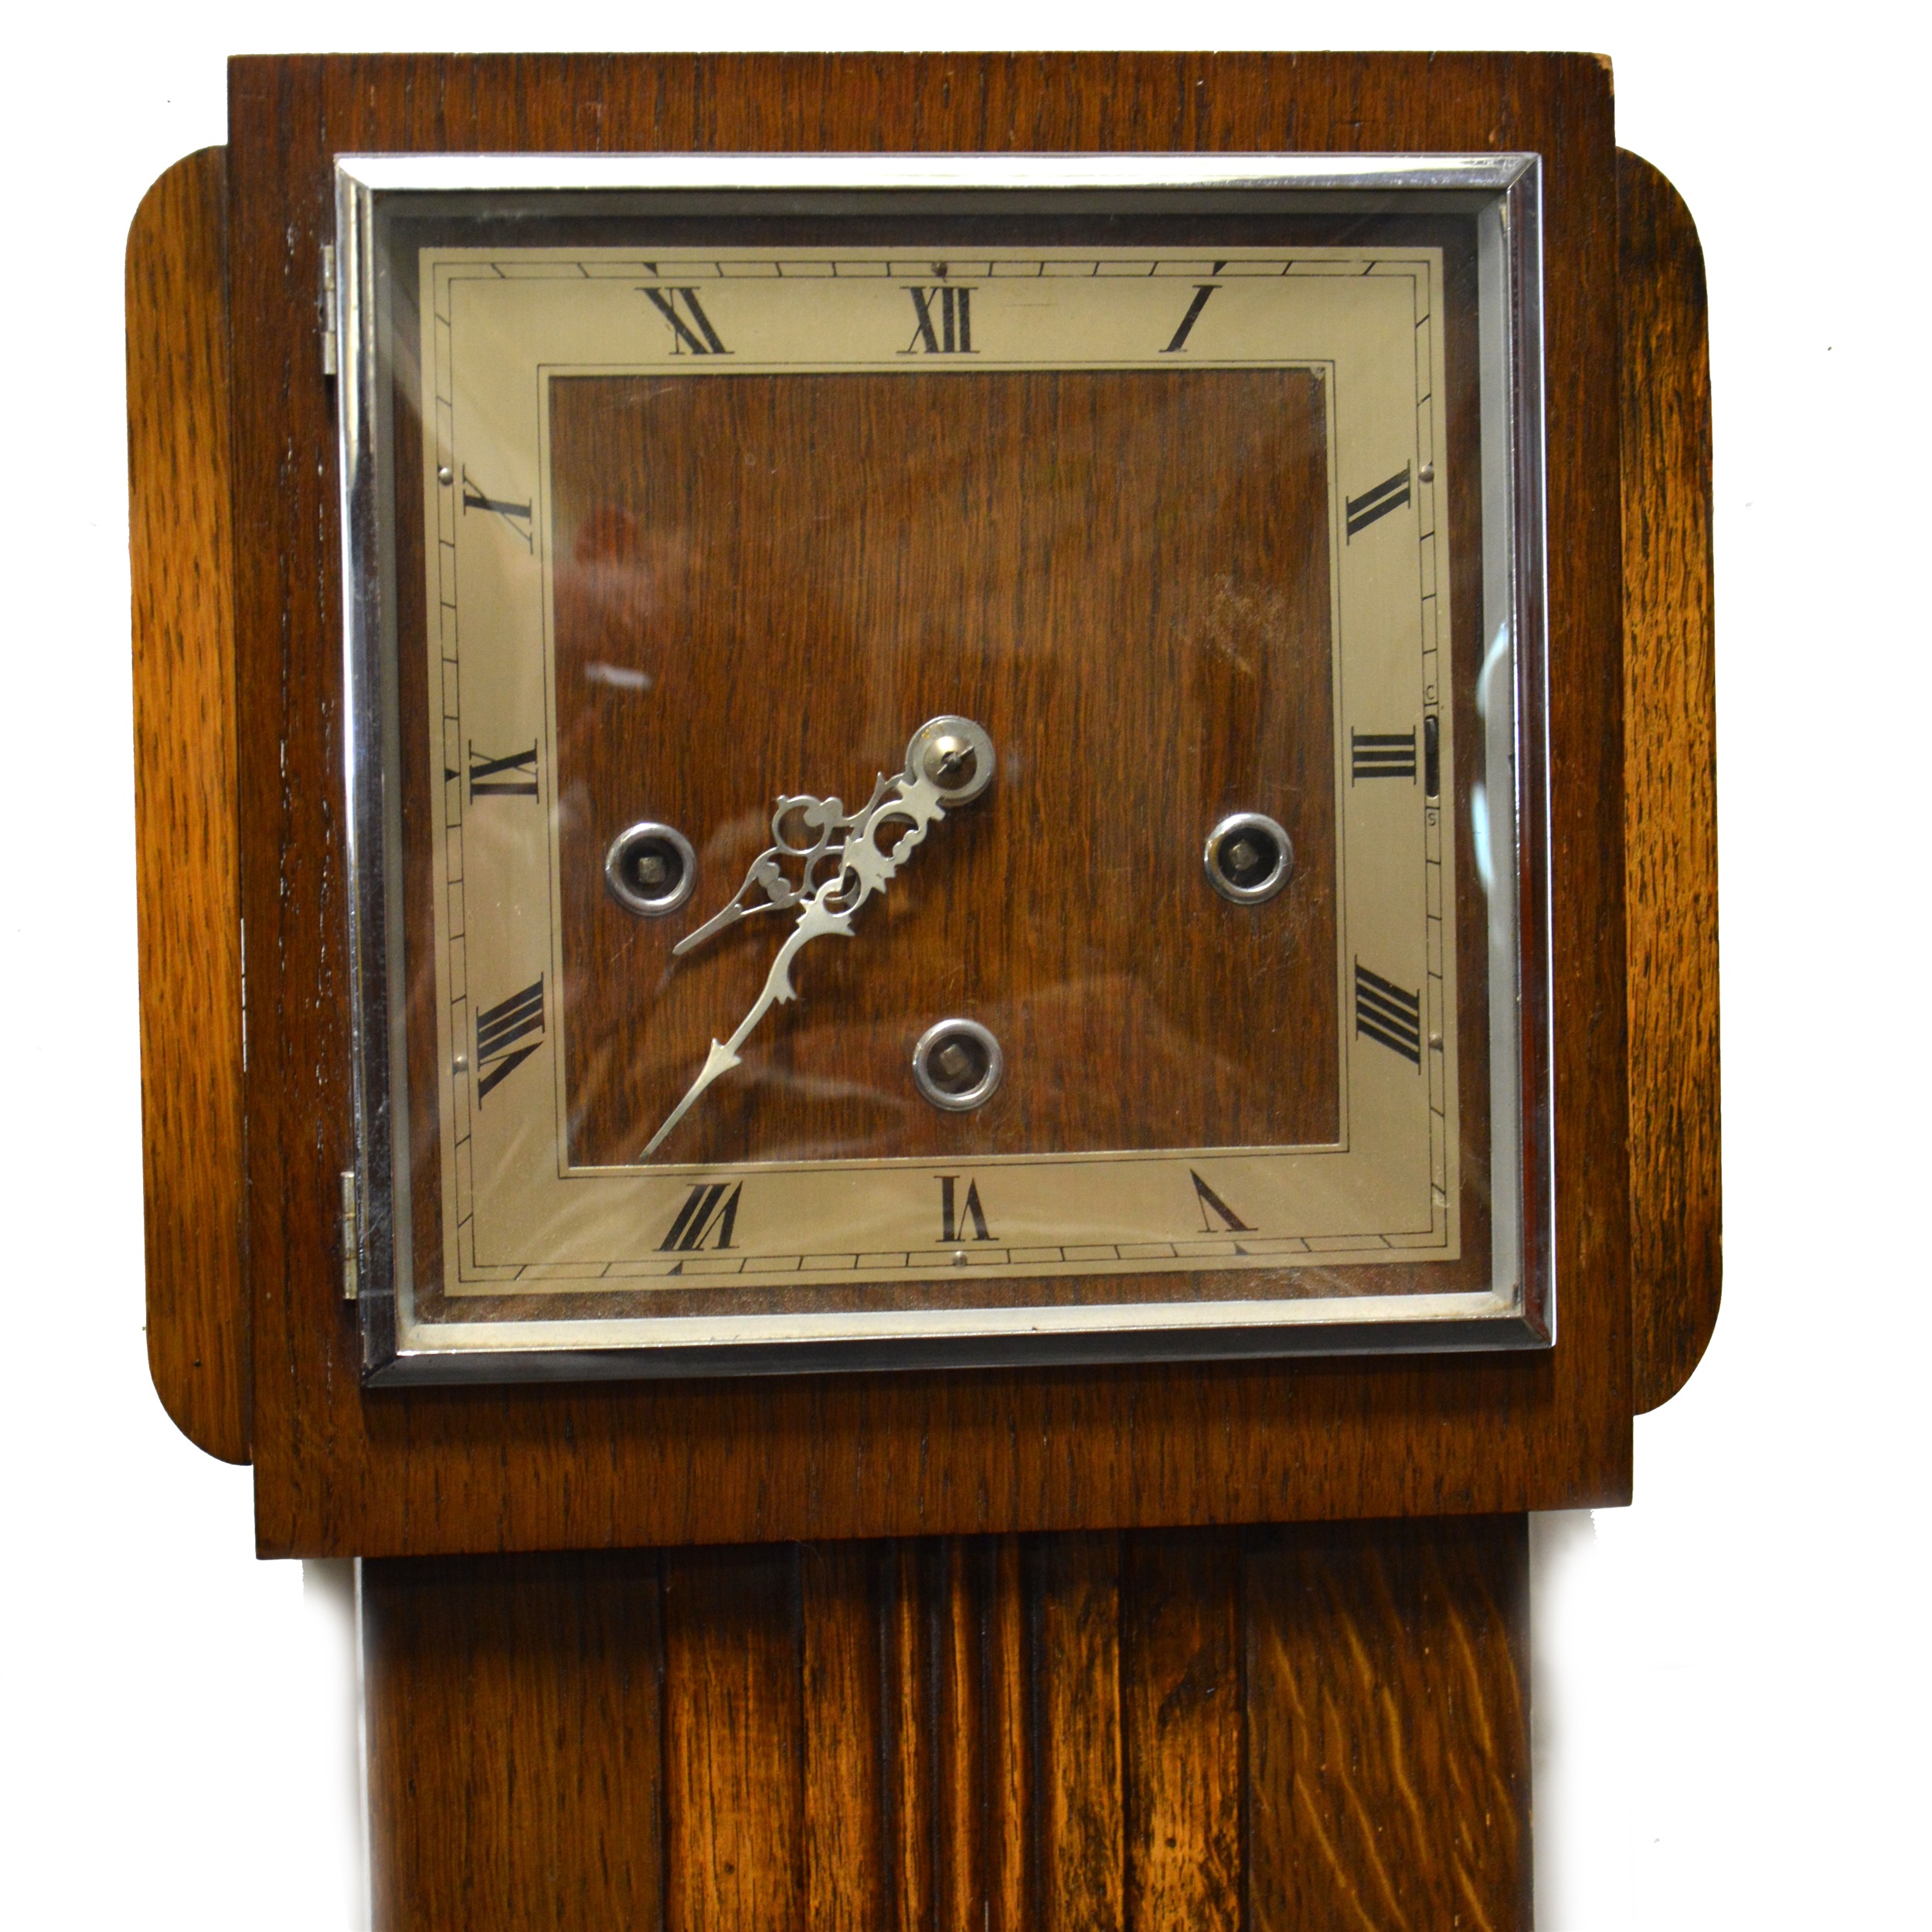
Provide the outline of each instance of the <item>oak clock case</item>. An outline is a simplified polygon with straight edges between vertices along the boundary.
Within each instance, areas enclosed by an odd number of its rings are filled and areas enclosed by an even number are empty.
[[[359,1105],[354,1274],[370,1380],[501,1379],[1549,1343],[1539,297],[1534,156],[1093,161],[340,159],[337,177]]]

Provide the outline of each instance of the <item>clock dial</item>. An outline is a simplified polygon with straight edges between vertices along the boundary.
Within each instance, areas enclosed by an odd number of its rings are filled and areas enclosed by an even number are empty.
[[[369,1372],[398,1378],[657,1372],[1332,1348],[1547,1345],[1535,1232],[1549,1158],[1533,1109],[1543,961],[1515,910],[1543,864],[1515,812],[1542,782],[1534,160],[1440,157],[1400,190],[1386,161],[1310,167],[1302,189],[1253,162],[1175,188],[1087,181],[1096,162],[972,161],[937,189],[851,160],[832,187],[699,184],[711,163],[576,162],[567,187],[465,186],[500,165],[527,183],[552,163],[448,162],[422,191],[400,163],[341,163],[349,267],[344,322],[363,1218]]]
[[[423,474],[429,747],[444,763],[444,838],[426,948],[435,985],[441,1288],[449,1299],[609,1297],[624,1311],[702,1281],[736,1310],[947,1307],[1173,1297],[1179,1275],[1220,1296],[1292,1294],[1311,1273],[1461,1258],[1463,1051],[1455,833],[1447,274],[1442,247],[749,249],[427,248],[421,251]],[[985,727],[986,783],[950,812],[917,768],[914,728],[946,716]],[[619,846],[651,879],[611,890]],[[692,888],[660,913],[651,880]]]

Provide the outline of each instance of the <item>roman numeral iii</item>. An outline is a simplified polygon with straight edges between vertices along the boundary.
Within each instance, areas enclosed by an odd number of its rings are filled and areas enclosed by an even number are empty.
[[[479,1105],[514,1070],[537,1051],[544,1029],[543,977],[494,1006],[479,1011],[476,1019],[475,1063],[478,1077],[476,1091]]]
[[[1407,505],[1410,500],[1410,470],[1406,464],[1403,469],[1358,497],[1346,500],[1346,533],[1349,540],[1383,517],[1396,509]]]
[[[668,324],[672,332],[672,354],[730,354],[707,316],[695,289],[689,287],[660,288],[645,287],[640,290]]]
[[[708,1238],[716,1233],[711,1245],[716,1250],[730,1249],[743,1186],[721,1182],[693,1185],[660,1247],[659,1252],[692,1252],[702,1248]]]
[[[471,800],[486,796],[539,796],[537,776],[538,747],[495,759],[478,753],[472,742],[468,749],[468,791]]]
[[[975,1180],[969,1181],[962,1208],[956,1213],[956,1175],[937,1176],[941,1189],[941,1243],[949,1244],[964,1237],[961,1230],[965,1223],[970,1221],[974,1230],[972,1240],[984,1242],[993,1240],[981,1206]]]
[[[1417,752],[1413,728],[1406,733],[1369,733],[1350,730],[1351,783],[1375,778],[1403,778],[1413,781],[1417,771]]]
[[[1356,961],[1355,969],[1355,1033],[1383,1045],[1420,1067],[1421,1040],[1420,995],[1401,988]]]
[[[914,307],[915,332],[903,354],[971,353],[970,301],[972,287],[943,285],[925,287],[913,286],[906,290]]]

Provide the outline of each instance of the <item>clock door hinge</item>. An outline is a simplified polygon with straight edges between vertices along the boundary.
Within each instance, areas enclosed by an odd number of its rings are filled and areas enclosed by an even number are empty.
[[[342,1276],[342,1297],[346,1302],[356,1302],[359,1294],[356,1178],[353,1171],[343,1171],[340,1175],[340,1213],[339,1234]]]
[[[333,244],[324,243],[321,250],[321,283],[319,299],[322,372],[325,377],[333,378],[338,373],[338,341],[336,328],[336,251]]]

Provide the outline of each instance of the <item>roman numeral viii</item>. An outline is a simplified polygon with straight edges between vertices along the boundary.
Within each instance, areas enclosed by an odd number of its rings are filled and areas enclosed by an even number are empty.
[[[465,467],[461,475],[461,507],[464,514],[474,511],[496,515],[525,543],[526,549],[532,549],[532,503],[493,498],[474,484]]]
[[[743,1185],[720,1182],[694,1184],[660,1247],[659,1252],[692,1252],[702,1247],[707,1239],[716,1234],[711,1245],[718,1250],[730,1248]]]
[[[1403,989],[1356,962],[1355,969],[1355,1033],[1386,1046],[1420,1067],[1421,1039],[1420,995]]]
[[[496,759],[478,753],[472,742],[468,749],[468,784],[471,799],[488,796],[539,796],[536,747]]]
[[[1351,730],[1351,783],[1374,778],[1405,778],[1413,781],[1417,770],[1417,755],[1414,730],[1404,733],[1367,733]]]
[[[479,1105],[514,1070],[536,1052],[543,1036],[543,984],[541,975],[536,981],[496,1005],[477,1013],[475,1059],[478,1077],[477,1095]]]
[[[974,291],[971,287],[946,285],[927,287],[912,286],[906,291],[913,302],[915,315],[915,333],[903,354],[974,353],[970,338],[970,297]]]
[[[975,1230],[971,1238],[978,1242],[989,1242],[995,1238],[990,1231],[980,1201],[975,1180],[970,1180],[962,1206],[956,1209],[956,1175],[937,1175],[941,1190],[941,1243],[952,1243],[964,1237],[962,1230],[968,1220]]]
[[[1355,498],[1346,500],[1346,533],[1349,540],[1383,517],[1400,508],[1407,505],[1410,500],[1410,470],[1406,464],[1403,469]]]
[[[662,288],[644,287],[641,291],[672,328],[672,354],[730,354],[700,304],[696,290],[689,287]]]

